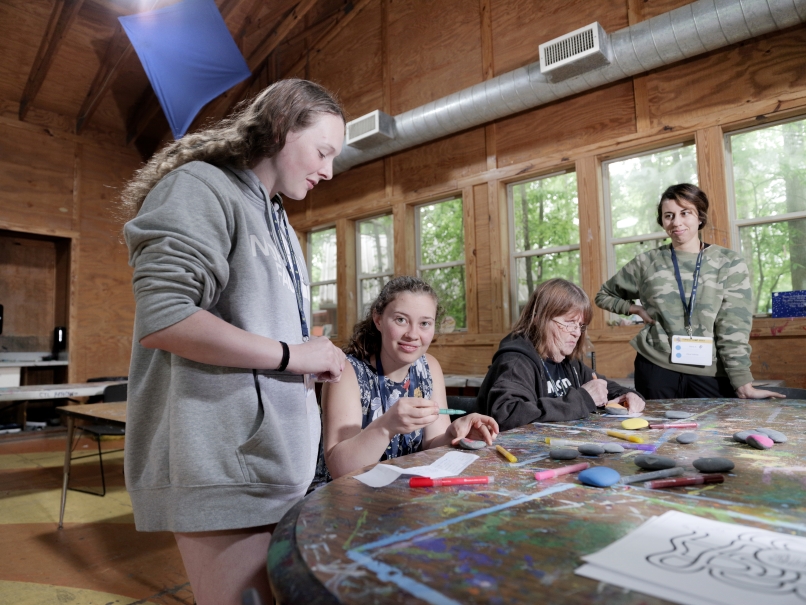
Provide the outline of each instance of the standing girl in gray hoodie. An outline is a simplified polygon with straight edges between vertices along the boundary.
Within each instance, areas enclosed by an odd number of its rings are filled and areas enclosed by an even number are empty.
[[[337,382],[345,365],[345,355],[325,338],[310,337],[310,287],[301,248],[285,216],[281,195],[300,200],[320,181],[332,178],[332,161],[340,152],[344,135],[344,115],[337,101],[322,87],[300,79],[276,82],[230,118],[202,132],[185,136],[157,153],[124,189],[123,201],[133,217],[124,228],[132,266],[136,310],[128,395],[125,473],[138,531],[173,531],[198,605],[236,605],[244,589],[255,586],[268,604],[272,599],[264,564],[273,526],[303,496],[314,474],[321,422],[313,390],[313,377]]]

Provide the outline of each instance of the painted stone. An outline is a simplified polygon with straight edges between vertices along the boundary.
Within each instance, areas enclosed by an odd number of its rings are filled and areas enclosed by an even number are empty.
[[[631,418],[621,422],[622,428],[629,430],[635,430],[647,427],[649,425],[648,421],[642,418]]]
[[[734,462],[729,459],[720,457],[708,457],[695,460],[692,464],[696,469],[704,473],[721,473],[730,471],[735,467]]]
[[[750,434],[746,439],[746,443],[757,449],[770,449],[774,444],[773,440],[768,437],[769,436],[758,434]]]
[[[787,441],[787,437],[782,433],[773,429],[765,428],[757,428],[752,431],[755,433],[759,433],[768,436],[773,442],[778,443],[784,443]]]
[[[665,417],[669,419],[684,419],[689,417],[693,415],[692,413],[680,411],[665,411]]]
[[[580,454],[591,456],[598,456],[604,453],[605,449],[601,445],[595,444],[584,444],[577,447]]]
[[[640,455],[635,457],[635,462],[637,466],[646,470],[661,470],[677,466],[677,462],[674,460],[666,457],[654,455]]]
[[[746,439],[749,435],[753,434],[753,431],[749,431],[745,430],[746,431],[741,431],[734,433],[733,438],[736,441],[742,443],[746,443]]]
[[[605,411],[610,414],[615,415],[629,415],[629,409],[624,407],[617,404],[611,405],[605,405]]]
[[[598,487],[608,487],[618,482],[621,478],[619,473],[613,469],[606,467],[594,467],[585,470],[579,473],[578,477],[581,482],[586,485]]]
[[[459,442],[459,446],[464,449],[472,450],[476,450],[484,448],[487,445],[486,442],[479,440],[471,440],[466,438],[462,438]]]
[[[575,449],[567,448],[556,448],[550,450],[549,454],[552,459],[559,460],[571,460],[577,458],[579,455],[579,451]]]
[[[614,443],[607,443],[602,445],[605,452],[610,453],[621,453],[625,451],[621,445]]]
[[[687,444],[694,443],[698,438],[697,434],[692,432],[686,432],[677,436],[676,441],[682,444]]]

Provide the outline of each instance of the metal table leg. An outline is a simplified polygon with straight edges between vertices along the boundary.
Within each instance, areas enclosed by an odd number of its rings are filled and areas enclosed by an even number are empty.
[[[67,488],[69,480],[71,461],[71,455],[72,443],[75,429],[74,420],[71,416],[67,416],[67,437],[66,441],[62,489],[60,511],[58,529],[63,529],[63,521],[66,502]]]

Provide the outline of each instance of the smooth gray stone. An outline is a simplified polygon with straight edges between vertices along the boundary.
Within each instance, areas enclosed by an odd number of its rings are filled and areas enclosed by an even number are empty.
[[[550,450],[549,455],[552,459],[559,460],[571,460],[577,458],[579,455],[579,451],[575,449],[567,448],[556,448]]]
[[[671,468],[677,466],[677,462],[674,460],[666,457],[654,455],[639,455],[635,457],[636,465],[646,470],[661,470]]]
[[[693,415],[693,413],[686,412],[680,411],[665,411],[665,417],[669,419],[684,419],[689,417]]]
[[[604,453],[605,449],[601,445],[595,444],[584,444],[577,447],[580,454],[591,456],[598,456]]]
[[[773,429],[765,428],[757,428],[752,432],[760,433],[765,435],[769,437],[776,443],[784,443],[787,441],[787,437],[782,433]]]
[[[607,414],[619,416],[629,415],[629,409],[626,408],[622,409],[611,407],[606,407]]]
[[[487,445],[486,442],[479,440],[474,440],[463,438],[459,442],[459,446],[464,449],[472,450],[476,450],[484,448]]]
[[[696,469],[704,473],[718,473],[727,472],[733,469],[735,465],[734,462],[729,459],[720,457],[708,457],[706,458],[700,458],[694,461],[692,464]]]
[[[626,484],[634,483],[663,478],[682,475],[685,470],[683,467],[675,467],[652,472],[635,474],[636,475],[625,476],[621,478],[621,483]]]
[[[605,452],[610,453],[621,453],[626,450],[620,445],[616,443],[607,443],[602,446]]]
[[[682,444],[687,444],[694,443],[698,438],[697,434],[692,432],[687,432],[681,434],[677,436],[676,441]]]
[[[746,438],[746,443],[757,449],[764,449],[762,450],[770,449],[771,446],[761,442],[756,437],[760,435],[756,434],[751,434]],[[761,436],[767,437],[765,434]]]
[[[753,431],[744,430],[746,431],[741,431],[734,433],[733,438],[736,441],[742,443],[746,443],[746,440],[749,435],[753,434]]]

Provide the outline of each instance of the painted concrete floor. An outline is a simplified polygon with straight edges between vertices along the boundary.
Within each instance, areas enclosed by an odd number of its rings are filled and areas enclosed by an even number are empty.
[[[122,452],[103,455],[107,492],[105,498],[68,490],[64,529],[57,530],[66,432],[53,435],[0,436],[0,554],[0,605],[126,605],[150,603],[165,605],[193,605],[193,598],[175,541],[171,533],[142,533],[135,531],[130,500],[124,486]],[[71,486],[100,488],[100,474],[97,456],[72,463]],[[97,451],[97,445],[88,438],[80,438],[73,455]],[[103,442],[104,449],[121,449],[123,440]]]

